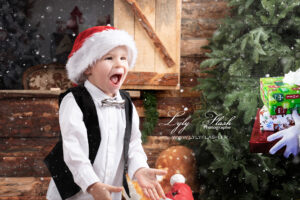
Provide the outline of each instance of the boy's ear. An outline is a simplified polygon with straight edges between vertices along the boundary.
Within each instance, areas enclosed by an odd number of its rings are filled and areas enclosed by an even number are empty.
[[[84,75],[85,75],[87,76],[91,74],[91,67],[90,66],[84,71]]]

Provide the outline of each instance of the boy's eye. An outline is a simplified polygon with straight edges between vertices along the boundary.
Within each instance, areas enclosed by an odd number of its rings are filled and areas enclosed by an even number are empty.
[[[105,57],[105,60],[112,60],[112,57]]]
[[[121,60],[127,60],[127,57],[121,57]]]

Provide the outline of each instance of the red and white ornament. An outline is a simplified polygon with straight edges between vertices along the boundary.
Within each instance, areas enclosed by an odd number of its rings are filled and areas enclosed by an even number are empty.
[[[185,183],[185,178],[183,175],[179,174],[176,174],[172,176],[170,180],[170,183],[172,187],[170,191],[166,194],[167,200],[194,200],[191,188],[186,184]]]

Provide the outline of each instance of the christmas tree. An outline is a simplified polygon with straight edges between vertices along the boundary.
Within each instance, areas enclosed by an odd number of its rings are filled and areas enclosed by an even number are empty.
[[[39,45],[40,35],[36,34],[37,30],[37,26],[30,23],[29,20],[30,14],[30,10],[33,6],[34,0],[24,0],[20,1],[14,0],[0,0],[0,8],[1,12],[0,17],[0,42],[1,46],[0,55],[0,89],[22,89],[22,74],[26,68],[41,63],[42,56],[39,53]]]
[[[228,0],[230,15],[224,19],[210,41],[208,57],[201,65],[203,72],[207,73],[206,78],[200,78],[196,89],[201,91],[201,109],[195,111],[193,119],[193,126],[195,134],[201,137],[200,143],[193,146],[198,160],[199,178],[202,184],[201,191],[205,199],[295,199],[300,198],[300,157],[286,159],[281,155],[257,154],[249,153],[249,144],[250,136],[257,110],[263,106],[259,96],[259,78],[267,75],[272,76],[282,76],[290,70],[294,71],[300,67],[300,0],[294,0],[283,1],[279,0]],[[207,125],[216,125],[220,128],[213,127],[209,129]]]

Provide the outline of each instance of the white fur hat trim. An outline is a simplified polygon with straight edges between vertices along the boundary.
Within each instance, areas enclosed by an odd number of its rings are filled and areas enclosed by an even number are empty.
[[[121,46],[126,46],[128,50],[128,60],[129,68],[132,68],[135,64],[137,56],[137,49],[133,37],[129,35],[126,31],[115,29],[111,29],[98,32],[94,33],[93,35],[89,37],[84,41],[82,46],[68,59],[66,66],[68,77],[71,81],[77,84],[81,83],[83,81],[82,78],[84,72],[87,68],[95,63],[99,59],[100,59],[111,50],[116,47]]]

